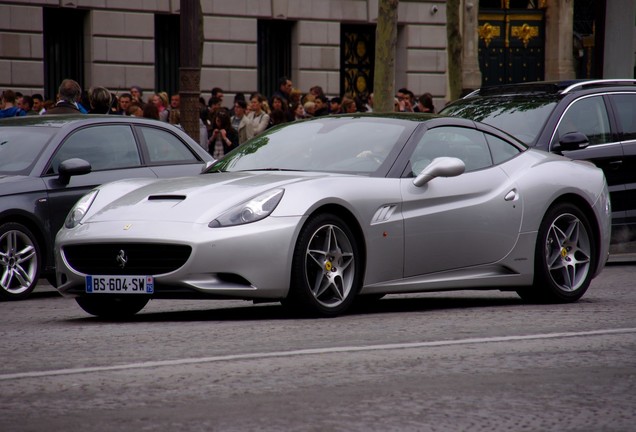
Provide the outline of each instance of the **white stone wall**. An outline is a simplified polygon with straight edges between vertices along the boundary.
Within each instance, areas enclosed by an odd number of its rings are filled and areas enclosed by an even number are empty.
[[[634,38],[624,37],[630,34],[636,34],[635,22],[636,16],[636,3],[632,0],[614,0],[607,3],[606,28],[606,34],[604,50],[604,64],[603,75],[607,78],[634,78],[634,70],[635,64],[634,59],[636,51],[636,45],[633,44]]]
[[[445,2],[401,2],[398,11],[400,48],[397,53],[396,89],[406,87],[419,96],[425,92],[431,93],[434,97],[434,102],[436,109],[441,108],[446,101],[447,88],[446,15],[446,7]]]
[[[43,91],[44,78],[43,73],[43,43],[42,34],[43,28],[41,7],[31,5],[25,2],[5,3],[0,4],[0,91],[8,88],[28,94]]]
[[[89,13],[87,33],[91,36],[87,37],[87,65],[85,78],[87,82],[83,85],[87,88],[96,85],[101,85],[113,91],[128,89],[133,85],[138,85],[145,89],[153,89],[155,77],[154,66],[155,59],[154,44],[154,14],[150,12],[127,12],[99,9],[94,9]],[[87,3],[101,3],[97,0],[89,1],[83,0]],[[167,1],[153,3],[168,3]]]
[[[340,95],[340,24],[373,24],[377,21],[378,0],[201,0],[204,19],[204,38],[201,83],[202,94],[207,96],[211,87],[220,86],[228,94],[256,91],[257,84],[257,19],[281,19],[294,21],[292,40],[292,81],[305,93],[312,85],[321,85],[329,96]],[[43,67],[42,6],[69,6],[89,10],[85,30],[86,62],[84,87],[102,85],[114,91],[125,91],[132,85],[138,85],[150,92],[154,86],[155,53],[154,48],[154,13],[179,13],[180,0],[2,0],[0,7],[0,89],[10,88],[28,94],[44,91]],[[432,93],[439,102],[443,101],[446,94],[446,61],[445,0],[401,0],[398,8],[399,40],[396,62],[396,88],[407,87],[417,95],[427,91]]]

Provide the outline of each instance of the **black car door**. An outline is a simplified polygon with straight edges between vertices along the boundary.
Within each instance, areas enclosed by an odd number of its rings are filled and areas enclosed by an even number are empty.
[[[608,96],[617,122],[620,139],[623,151],[623,157],[621,171],[621,181],[625,186],[625,190],[621,192],[622,198],[612,205],[617,206],[625,211],[625,218],[622,222],[628,224],[636,224],[636,93],[623,93],[621,94],[613,94]]]
[[[611,119],[603,95],[592,95],[579,98],[572,102],[565,110],[560,119],[552,141],[553,145],[565,134],[571,132],[582,132],[589,138],[589,145],[584,149],[562,152],[564,156],[579,160],[589,160],[604,171],[609,188],[612,204],[612,218],[614,223],[625,218],[625,184],[623,180],[625,168],[623,148],[617,134],[612,129]]]
[[[48,201],[50,229],[53,238],[62,226],[67,214],[80,197],[95,187],[101,184],[126,178],[136,178],[143,177],[156,178],[155,172],[146,167],[141,166],[141,159],[136,141],[129,125],[119,125],[112,124],[86,127],[73,132],[60,145],[53,156],[49,164],[44,177],[48,192]],[[88,161],[92,167],[92,171],[88,174],[72,176],[67,183],[61,180],[59,174],[59,167],[62,162],[72,158],[79,158]]]

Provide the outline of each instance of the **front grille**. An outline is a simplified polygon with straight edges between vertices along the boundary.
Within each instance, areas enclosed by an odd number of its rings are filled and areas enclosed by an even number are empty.
[[[78,245],[70,245],[63,248],[63,253],[70,267],[78,272],[91,275],[155,275],[169,273],[181,267],[188,259],[191,253],[191,247],[184,245],[135,243],[106,243],[102,244]]]

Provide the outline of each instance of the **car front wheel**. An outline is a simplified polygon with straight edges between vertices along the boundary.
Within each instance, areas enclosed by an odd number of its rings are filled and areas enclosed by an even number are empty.
[[[592,231],[588,219],[576,206],[569,204],[560,204],[551,208],[547,213],[539,229],[535,257],[535,275],[533,287],[517,291],[524,300],[543,302],[572,302],[581,298],[588,288],[591,282],[593,270],[596,264],[596,247]]]
[[[21,224],[11,222],[0,225],[0,298],[11,300],[19,300],[28,296],[34,289],[38,281],[41,263],[39,247],[35,237],[30,230]]]
[[[292,269],[291,286],[289,296],[283,303],[290,307],[310,314],[329,317],[341,314],[350,307],[359,289],[361,282],[361,259],[354,235],[344,221],[335,215],[321,214],[310,219],[301,231],[295,248]]]
[[[150,299],[146,297],[136,297],[132,298],[114,297],[97,295],[89,297],[80,297],[76,298],[76,302],[85,312],[98,317],[108,319],[127,319],[143,309]]]

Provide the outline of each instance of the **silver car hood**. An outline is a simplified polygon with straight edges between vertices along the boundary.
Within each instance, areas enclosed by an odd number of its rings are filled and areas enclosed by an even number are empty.
[[[101,187],[98,195],[84,221],[90,223],[109,221],[175,221],[179,222],[208,223],[233,206],[246,201],[264,192],[274,188],[284,188],[294,184],[334,176],[333,174],[316,173],[264,172],[249,172],[204,174],[198,176],[156,180],[137,179],[114,182]]]

